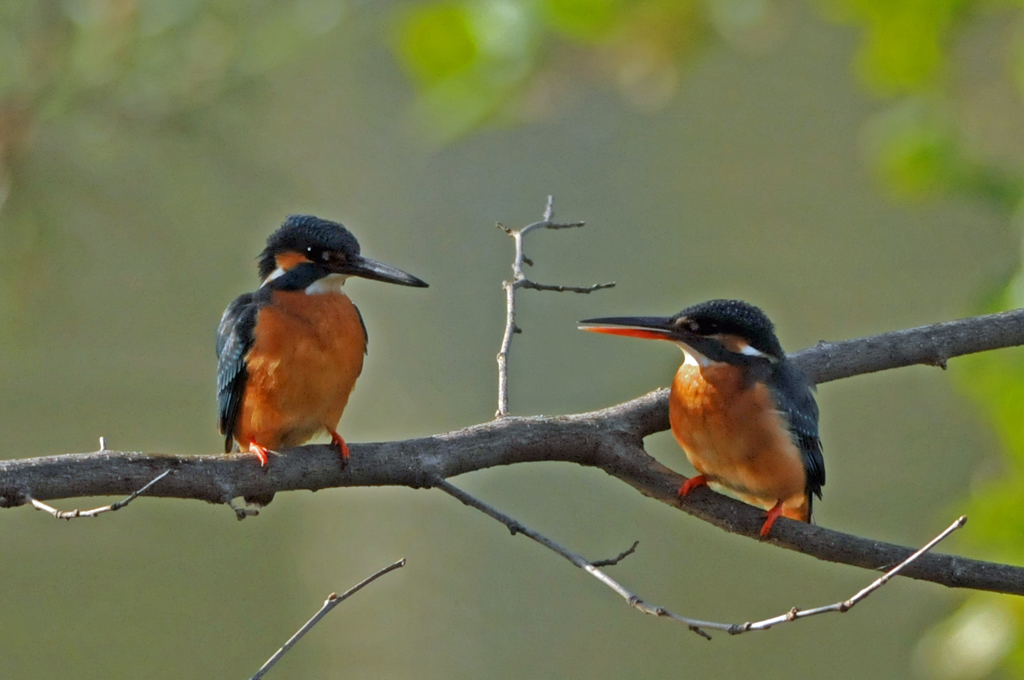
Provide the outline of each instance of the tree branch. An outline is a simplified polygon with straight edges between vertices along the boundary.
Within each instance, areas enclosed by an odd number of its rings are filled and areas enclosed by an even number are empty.
[[[643,437],[668,428],[667,390],[662,389],[621,404],[588,413],[560,416],[509,417],[434,436],[402,441],[351,445],[350,464],[341,471],[335,449],[325,445],[299,447],[282,452],[264,469],[248,454],[183,456],[111,451],[0,461],[0,507],[13,507],[37,500],[132,493],[167,469],[176,471],[151,488],[147,495],[228,503],[232,498],[301,489],[391,485],[430,487],[433,481],[495,466],[540,461],[561,461],[599,468],[649,496],[734,533],[757,539],[764,515],[759,509],[701,488],[681,500],[676,493],[684,478],[658,463],[642,449]],[[985,350],[1024,344],[1024,309],[840,342],[822,343],[793,355],[794,362],[816,383],[913,364],[943,364],[948,358]],[[845,534],[817,526],[780,518],[767,542],[821,559],[876,570],[889,569],[915,552],[909,548]],[[949,586],[1024,595],[1024,568],[929,553],[910,565],[900,574]]]
[[[67,520],[84,517],[94,517],[107,512],[113,512],[125,507],[155,484],[173,472],[169,469],[161,473],[124,499],[112,504],[87,510],[81,510],[61,511],[34,498],[29,497],[28,501],[38,510],[47,512],[57,519]],[[100,437],[101,451],[105,446],[104,437]]]
[[[635,550],[637,543],[614,559],[597,562],[591,562],[444,480],[438,480],[436,487],[505,525],[513,535],[523,534],[564,558],[577,567],[585,571],[626,600],[630,606],[645,614],[669,619],[684,624],[693,632],[709,640],[710,636],[704,629],[723,631],[736,635],[752,631],[762,631],[784,623],[789,623],[800,619],[832,612],[844,613],[878,589],[927,553],[936,545],[965,524],[968,519],[964,516],[959,518],[937,536],[870,584],[849,598],[832,604],[802,610],[794,607],[784,614],[760,621],[732,624],[698,620],[676,614],[660,606],[647,603],[597,567],[615,564]]]
[[[260,667],[250,680],[260,680],[272,666],[276,664],[297,642],[336,606],[379,578],[392,571],[405,566],[407,560],[403,558],[381,569],[346,591],[340,596],[335,593],[330,594],[320,609]]]

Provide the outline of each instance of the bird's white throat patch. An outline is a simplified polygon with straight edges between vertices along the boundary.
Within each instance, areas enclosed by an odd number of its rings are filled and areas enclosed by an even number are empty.
[[[344,294],[342,287],[348,277],[344,275],[335,273],[331,273],[313,283],[305,288],[305,294],[310,295],[335,293],[340,294]]]
[[[709,358],[693,349],[684,343],[678,342],[676,343],[684,353],[684,365],[692,365],[698,367],[707,367],[713,363]]]
[[[271,281],[278,278],[284,274],[285,270],[280,267],[278,267],[265,278],[260,287],[267,285]]]

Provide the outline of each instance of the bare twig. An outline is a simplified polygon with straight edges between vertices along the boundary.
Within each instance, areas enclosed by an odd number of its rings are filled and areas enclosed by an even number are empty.
[[[601,283],[583,287],[573,286],[539,284],[529,280],[524,279],[520,287],[535,290],[561,292],[570,292],[582,294],[588,294],[595,291],[610,288],[616,286],[615,282]]]
[[[820,614],[834,612],[844,613],[885,584],[906,567],[918,559],[955,531],[963,527],[967,520],[967,516],[961,516],[938,535],[921,548],[867,586],[848,599],[830,605],[809,609],[801,610],[795,607],[785,614],[756,622],[750,622],[733,626],[728,632],[735,635],[754,630],[766,630],[776,625]]]
[[[69,520],[80,517],[93,517],[106,512],[114,512],[124,507],[172,472],[169,468],[121,501],[112,504],[83,511],[77,509],[69,511],[61,511],[34,498],[29,498],[29,502],[37,509],[49,513],[57,519]]]
[[[615,557],[610,559],[594,561],[590,563],[596,567],[615,566],[624,559],[634,553],[640,542],[637,540],[627,549]]]
[[[825,606],[803,610],[793,607],[787,613],[761,621],[738,624],[730,624],[699,620],[675,614],[662,607],[646,603],[598,568],[609,563],[614,564],[633,551],[637,544],[613,560],[602,562],[591,562],[455,486],[444,480],[437,480],[437,488],[504,524],[512,534],[523,534],[584,570],[625,599],[629,605],[643,613],[673,620],[686,625],[690,630],[707,639],[712,639],[703,629],[723,631],[735,635],[755,630],[766,630],[777,625],[816,615],[832,612],[845,612],[886,583],[894,576],[928,552],[937,544],[966,523],[966,517],[962,516],[937,536],[849,599]]]
[[[436,487],[461,501],[465,504],[478,510],[507,526],[513,535],[521,533],[564,558],[577,567],[586,571],[626,600],[629,605],[644,613],[674,620],[688,626],[690,630],[710,640],[710,636],[701,628],[728,630],[728,625],[702,621],[677,615],[661,607],[649,605],[602,571],[594,564],[543,535],[527,527],[516,520],[444,480],[437,480]]]
[[[613,287],[616,282],[611,282],[582,287],[540,284],[528,279],[523,271],[523,265],[527,264],[532,266],[533,262],[524,255],[523,240],[526,234],[536,229],[564,229],[584,226],[585,222],[553,223],[553,196],[548,196],[542,220],[516,230],[498,223],[499,228],[514,239],[515,251],[512,267],[512,278],[503,282],[506,298],[506,323],[501,345],[497,358],[498,368],[498,407],[495,418],[508,417],[508,377],[507,364],[513,335],[522,331],[515,323],[515,291],[520,288],[548,291],[587,294],[599,290]]]
[[[363,588],[384,575],[406,565],[406,560],[403,558],[378,571],[339,596],[335,593],[330,594],[320,609],[260,667],[250,680],[258,680],[264,676],[266,672],[310,630],[336,606]]]

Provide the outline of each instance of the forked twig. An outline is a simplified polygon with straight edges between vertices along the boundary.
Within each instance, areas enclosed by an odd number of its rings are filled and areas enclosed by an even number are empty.
[[[891,569],[887,571],[880,577],[848,599],[825,606],[809,609],[801,610],[795,607],[785,614],[756,622],[750,622],[735,625],[728,632],[732,634],[738,634],[753,630],[766,630],[775,625],[820,614],[832,612],[844,613],[885,584],[907,566],[928,552],[955,531],[963,527],[967,520],[967,516],[961,516],[928,543]]]
[[[558,554],[579,568],[583,569],[624,598],[631,606],[645,613],[657,616],[670,618],[686,625],[694,632],[708,639],[712,639],[702,628],[707,627],[714,628],[723,625],[691,619],[674,614],[663,608],[649,605],[636,595],[628,590],[605,573],[593,563],[521,523],[446,481],[439,480],[434,483],[435,487],[504,524],[514,535],[520,533]]]
[[[80,517],[94,517],[102,513],[116,511],[126,506],[172,472],[169,468],[122,500],[109,505],[86,510],[61,511],[43,502],[31,497],[27,500],[38,510],[46,512],[58,519],[68,520]],[[105,444],[101,438],[101,447]]]
[[[512,266],[512,279],[502,282],[506,295],[506,324],[501,346],[497,358],[499,377],[497,418],[508,416],[508,379],[507,364],[513,335],[522,331],[515,324],[515,291],[520,288],[526,288],[534,290],[588,294],[597,290],[613,287],[615,282],[602,283],[589,286],[569,286],[541,284],[528,279],[523,271],[523,265],[527,264],[532,266],[533,262],[524,255],[523,240],[526,234],[536,229],[564,229],[584,226],[585,222],[553,223],[553,197],[549,195],[541,221],[533,223],[519,229],[513,229],[498,223],[497,227],[513,238],[515,245],[515,253]]]
[[[382,576],[405,565],[407,561],[403,558],[378,571],[343,593],[339,596],[335,593],[330,594],[320,609],[260,667],[255,674],[251,676],[250,680],[258,680],[264,676],[266,672],[310,630],[336,606],[363,588]]]
[[[589,562],[584,558],[444,480],[438,480],[433,485],[437,488],[504,524],[514,534],[520,533],[558,554],[576,566],[586,571],[626,600],[630,606],[644,613],[673,620],[686,625],[690,630],[707,639],[712,639],[704,629],[722,631],[734,635],[754,630],[766,630],[777,625],[820,614],[832,612],[845,612],[886,583],[903,569],[929,551],[936,545],[966,523],[966,516],[962,516],[932,540],[863,589],[848,599],[830,605],[803,610],[793,607],[787,613],[761,621],[732,624],[705,621],[678,615],[662,607],[647,603],[606,574],[597,567],[616,563],[635,549],[636,545],[613,560],[598,562]]]

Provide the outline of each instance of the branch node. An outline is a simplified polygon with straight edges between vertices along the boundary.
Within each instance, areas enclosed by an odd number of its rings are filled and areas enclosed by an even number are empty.
[[[691,631],[699,635],[707,640],[712,640],[712,637],[698,626],[690,625],[689,628]]]
[[[363,588],[382,576],[406,565],[406,559],[402,559],[378,571],[343,593],[340,596],[333,592],[329,595],[319,610],[260,667],[250,680],[260,680],[273,665],[287,652],[310,630],[336,606]]]
[[[258,516],[260,510],[246,506],[239,506],[235,504],[233,498],[228,498],[225,502],[234,512],[238,521],[241,521],[250,516]]]

